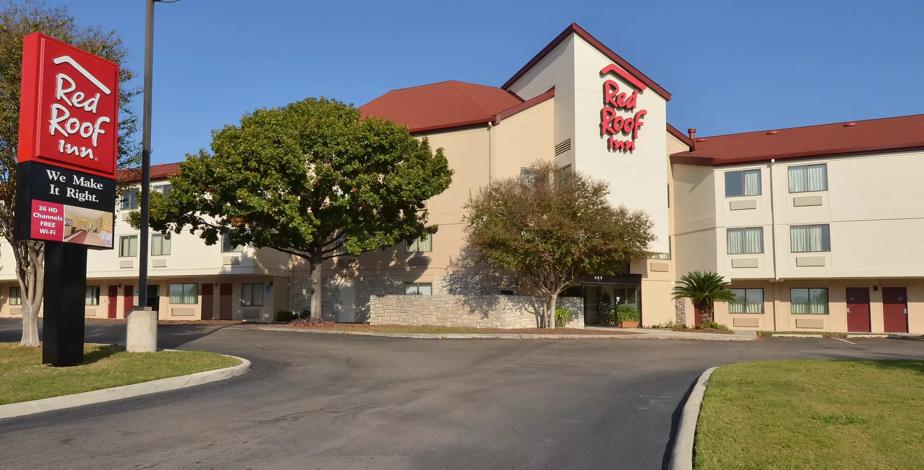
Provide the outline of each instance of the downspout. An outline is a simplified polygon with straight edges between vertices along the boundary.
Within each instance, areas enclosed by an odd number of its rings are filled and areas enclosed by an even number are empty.
[[[493,129],[494,125],[492,121],[489,121],[487,129],[488,133],[488,183],[492,182],[493,176]]]
[[[769,195],[770,199],[771,221],[771,251],[773,272],[774,286],[773,317],[773,330],[777,331],[777,304],[779,291],[778,287],[779,277],[777,271],[777,257],[775,216],[774,199],[774,191],[773,172],[775,159],[771,159],[769,165],[769,176],[770,188]]]

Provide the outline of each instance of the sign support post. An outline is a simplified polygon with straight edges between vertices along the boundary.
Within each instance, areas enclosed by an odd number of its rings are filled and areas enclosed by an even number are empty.
[[[44,304],[43,326],[44,336],[42,358],[42,363],[57,366],[72,366],[82,364],[84,356],[85,321],[84,302],[86,287],[86,269],[74,269],[75,266],[86,266],[87,248],[81,245],[52,242],[46,242],[45,251]]]

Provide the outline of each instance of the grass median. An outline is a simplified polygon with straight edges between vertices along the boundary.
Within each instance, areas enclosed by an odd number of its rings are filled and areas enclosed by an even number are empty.
[[[229,367],[239,364],[237,359],[213,353],[197,351],[165,351],[154,353],[127,353],[115,346],[87,344],[85,348],[85,360],[83,365],[71,367],[52,367],[41,364],[41,348],[24,348],[12,343],[0,343],[0,405],[84,392]]]
[[[695,469],[841,469],[845,468],[894,469],[920,468],[924,452],[924,361],[869,361],[793,360],[744,363],[720,367],[712,376],[708,384],[697,427],[695,449]]]

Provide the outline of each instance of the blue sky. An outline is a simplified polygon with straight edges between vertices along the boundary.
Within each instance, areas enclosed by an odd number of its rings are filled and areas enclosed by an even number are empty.
[[[611,2],[566,0],[518,2],[486,1],[447,2],[423,1],[182,0],[156,6],[153,142],[153,160],[157,163],[180,161],[185,154],[209,147],[212,130],[237,122],[242,114],[260,107],[276,106],[311,96],[325,96],[360,105],[393,88],[453,79],[499,86],[573,20],[672,93],[668,109],[669,122],[681,129],[696,127],[699,135],[706,135],[857,119],[924,113],[924,1],[679,1]],[[132,53],[129,65],[140,74],[143,63],[144,5],[143,0],[46,0],[49,5],[68,5],[80,23],[118,30]],[[135,103],[140,115],[141,98]]]

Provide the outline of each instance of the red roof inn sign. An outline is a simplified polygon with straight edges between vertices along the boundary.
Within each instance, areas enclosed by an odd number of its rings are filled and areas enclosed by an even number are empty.
[[[603,106],[600,112],[600,135],[607,137],[607,150],[628,152],[634,150],[639,131],[644,124],[644,117],[648,114],[646,109],[635,111],[638,95],[646,89],[646,85],[614,64],[610,64],[599,71],[601,76],[612,74],[618,76],[634,88],[630,96],[626,91],[621,91],[619,83],[611,79],[606,79],[603,84]]]
[[[32,33],[24,38],[18,155],[17,238],[72,243],[100,248],[113,248],[115,182],[118,146],[119,68],[116,64],[39,33]]]

